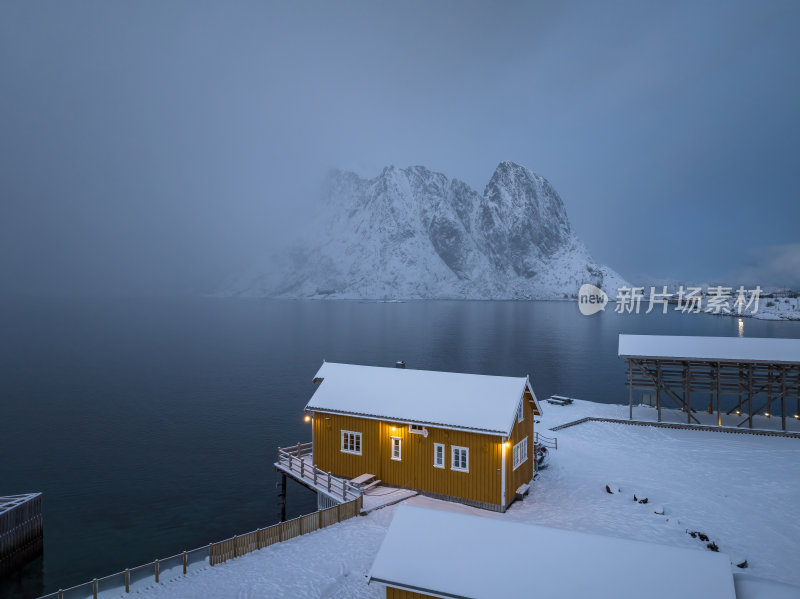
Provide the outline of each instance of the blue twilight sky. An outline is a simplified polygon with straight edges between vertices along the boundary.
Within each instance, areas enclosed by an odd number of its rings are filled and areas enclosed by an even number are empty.
[[[280,244],[302,224],[327,169],[342,166],[373,177],[386,164],[426,166],[464,180],[481,192],[499,160],[512,159],[547,177],[561,194],[575,228],[596,258],[631,278],[655,277],[711,283],[800,284],[800,2],[335,2],[0,1],[0,293],[172,293],[205,288]]]

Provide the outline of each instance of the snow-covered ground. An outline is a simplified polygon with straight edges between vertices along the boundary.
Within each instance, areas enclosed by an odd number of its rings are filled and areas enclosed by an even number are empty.
[[[760,302],[758,312],[752,315],[753,318],[768,320],[800,320],[800,298],[763,298]]]
[[[411,497],[402,503],[436,509],[467,512],[490,518],[498,518],[657,543],[704,552],[712,541],[737,564],[747,559],[749,567],[742,571],[732,564],[739,599],[800,597],[800,570],[796,569],[800,540],[800,439],[635,426],[600,422],[589,422],[557,431],[558,448],[532,488],[530,496],[502,514],[420,496]],[[366,576],[397,506],[391,506],[184,577],[139,591],[139,596],[181,598],[210,597],[335,597],[376,598],[384,596],[379,584],[366,585]],[[627,407],[578,401],[567,407],[544,405],[545,415],[536,429],[547,435],[549,427],[588,416],[627,417]],[[689,530],[709,536],[707,542],[691,536]],[[614,596],[613,589],[599,590],[597,597]],[[652,408],[637,408],[637,414],[652,414]],[[664,572],[665,576],[680,576],[681,572]],[[647,498],[646,505],[633,500]]]

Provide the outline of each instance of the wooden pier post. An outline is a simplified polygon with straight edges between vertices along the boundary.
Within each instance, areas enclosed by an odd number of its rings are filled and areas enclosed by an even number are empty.
[[[281,478],[279,495],[280,517],[280,522],[286,522],[286,488],[287,478],[285,473],[281,473]]]
[[[657,421],[660,422],[662,421],[661,394],[662,384],[662,371],[661,364],[660,360],[657,364],[657,385],[656,392],[657,414]]]
[[[721,414],[720,381],[721,374],[719,361],[716,365],[716,374],[715,378],[716,388],[715,387],[716,395],[717,421],[717,425],[721,427]]]
[[[633,390],[632,367],[632,362],[630,358],[628,358],[628,374],[629,396],[629,420],[632,420],[633,394]]]
[[[781,416],[782,430],[785,431],[786,429],[786,406],[785,402],[786,390],[785,380],[786,374],[785,369],[781,374],[781,386],[780,390],[781,396]]]
[[[752,401],[753,391],[752,387],[753,371],[752,364],[748,364],[748,393],[747,397],[748,409],[748,416],[749,428],[753,428],[753,422],[752,418],[753,414],[752,405]]]

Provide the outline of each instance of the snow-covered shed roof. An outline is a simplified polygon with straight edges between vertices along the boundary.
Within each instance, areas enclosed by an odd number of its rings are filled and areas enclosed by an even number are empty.
[[[356,365],[324,362],[313,381],[322,381],[307,405],[306,410],[356,415],[363,417],[509,436],[515,420],[516,413],[524,392],[527,388],[534,400],[536,413],[542,414],[528,377],[507,377]]]
[[[507,521],[503,519],[401,505],[397,510],[372,566],[369,580],[412,591],[455,598],[492,599],[500,597],[611,597],[618,599],[673,599],[683,597],[701,597],[705,599],[736,599],[729,557],[725,554],[660,545]]]
[[[731,362],[792,363],[800,363],[800,339],[771,338],[681,336],[651,335],[633,335],[619,334],[618,356],[623,357],[630,357]]]

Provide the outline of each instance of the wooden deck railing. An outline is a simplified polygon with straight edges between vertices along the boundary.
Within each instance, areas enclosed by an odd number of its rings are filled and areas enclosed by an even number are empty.
[[[303,483],[314,488],[318,492],[322,492],[338,502],[346,502],[354,500],[362,495],[362,490],[351,484],[348,480],[334,476],[330,472],[326,472],[316,467],[313,463],[313,445],[309,442],[278,449],[278,460],[275,465]]]
[[[557,437],[549,437],[542,435],[538,432],[534,432],[534,444],[550,448],[557,449]]]
[[[95,599],[108,595],[117,596],[122,593],[137,592],[153,584],[177,578],[208,565],[215,566],[228,560],[354,517],[360,514],[362,507],[362,499],[360,495],[356,499],[316,512],[202,547],[120,572],[79,585],[42,596],[38,599],[65,599],[69,597],[83,597]]]

